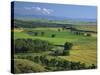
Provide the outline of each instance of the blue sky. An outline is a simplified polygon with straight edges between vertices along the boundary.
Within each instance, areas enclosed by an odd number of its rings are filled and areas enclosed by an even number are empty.
[[[14,2],[15,5],[14,6],[15,9],[14,10],[15,15],[41,15],[56,16],[61,17],[76,18],[83,18],[92,19],[96,19],[97,17],[97,7],[95,6],[85,6],[75,5],[61,4],[55,4],[41,3],[27,2]]]

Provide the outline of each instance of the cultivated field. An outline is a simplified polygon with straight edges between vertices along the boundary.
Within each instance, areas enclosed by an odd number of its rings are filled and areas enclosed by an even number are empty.
[[[27,39],[28,38],[35,39],[39,39],[49,41],[49,42],[54,44],[55,45],[64,45],[64,44],[66,41],[69,42],[73,43],[73,46],[71,50],[70,51],[70,55],[68,56],[56,56],[62,59],[68,60],[71,61],[79,62],[84,63],[87,65],[89,65],[93,64],[97,65],[97,59],[96,61],[97,55],[97,44],[95,43],[97,43],[96,39],[97,41],[97,36],[91,36],[94,35],[98,35],[94,33],[92,33],[90,37],[81,35],[76,35],[72,33],[69,30],[65,29],[67,30],[62,30],[62,28],[55,28],[45,27],[42,27],[38,28],[15,28],[14,31],[14,39],[23,38]],[[75,26],[82,29],[91,30],[97,31],[96,30],[96,26],[88,26],[90,27],[84,26],[81,27]],[[50,36],[53,34],[55,34],[55,37],[53,38]],[[34,31],[35,32],[39,33],[36,35],[34,35]],[[41,32],[44,32],[44,35],[41,35]],[[32,53],[27,53],[30,55],[32,55]],[[63,50],[63,47],[59,48]],[[57,30],[59,29],[60,31]],[[47,53],[42,53],[45,54]],[[34,57],[34,54],[33,55]]]

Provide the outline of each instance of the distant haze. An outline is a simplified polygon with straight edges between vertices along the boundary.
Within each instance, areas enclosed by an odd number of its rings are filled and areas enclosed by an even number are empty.
[[[97,7],[95,6],[88,6],[74,5],[56,4],[42,3],[26,2],[20,2],[16,1],[18,2],[14,2],[14,17],[17,18],[31,18],[29,19],[36,18],[42,18],[52,20],[65,20],[69,19],[73,20],[86,21],[96,21],[97,17]]]

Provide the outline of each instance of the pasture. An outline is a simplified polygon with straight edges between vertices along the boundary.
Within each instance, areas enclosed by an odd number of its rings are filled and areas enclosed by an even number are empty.
[[[62,30],[62,28],[58,28],[42,27],[38,28],[40,27],[36,28],[15,28],[14,31],[14,39],[23,38],[28,39],[26,38],[35,39],[39,39],[48,41],[53,44],[56,45],[64,45],[64,44],[66,41],[69,42],[73,43],[73,46],[71,50],[70,51],[70,55],[68,56],[56,56],[62,59],[72,61],[84,63],[87,65],[89,65],[93,64],[97,65],[97,59],[96,61],[97,55],[97,35],[98,34],[92,33],[92,35],[96,35],[96,36],[90,36],[76,35],[70,32],[70,30]],[[82,29],[82,28],[88,30],[92,30],[96,31],[96,27],[95,29],[96,25],[93,29],[93,26],[86,27],[84,25],[83,27],[78,27]],[[31,55],[35,56],[33,55],[38,53],[29,53],[31,54],[27,53],[29,54],[17,54],[20,55]],[[53,34],[56,36],[54,37],[50,36]],[[41,32],[45,32],[44,33],[42,36]],[[46,52],[45,52],[41,54],[46,54]],[[37,33],[35,36],[34,33]],[[61,48],[62,50],[64,49],[62,48]]]

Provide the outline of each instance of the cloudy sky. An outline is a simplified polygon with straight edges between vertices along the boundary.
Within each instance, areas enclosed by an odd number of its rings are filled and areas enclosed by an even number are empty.
[[[14,2],[14,14],[17,15],[42,15],[55,16],[62,17],[77,18],[83,18],[96,19],[97,15],[97,7],[95,6],[86,6],[72,5],[57,4],[40,3],[35,3],[31,2],[33,3],[29,2]]]

